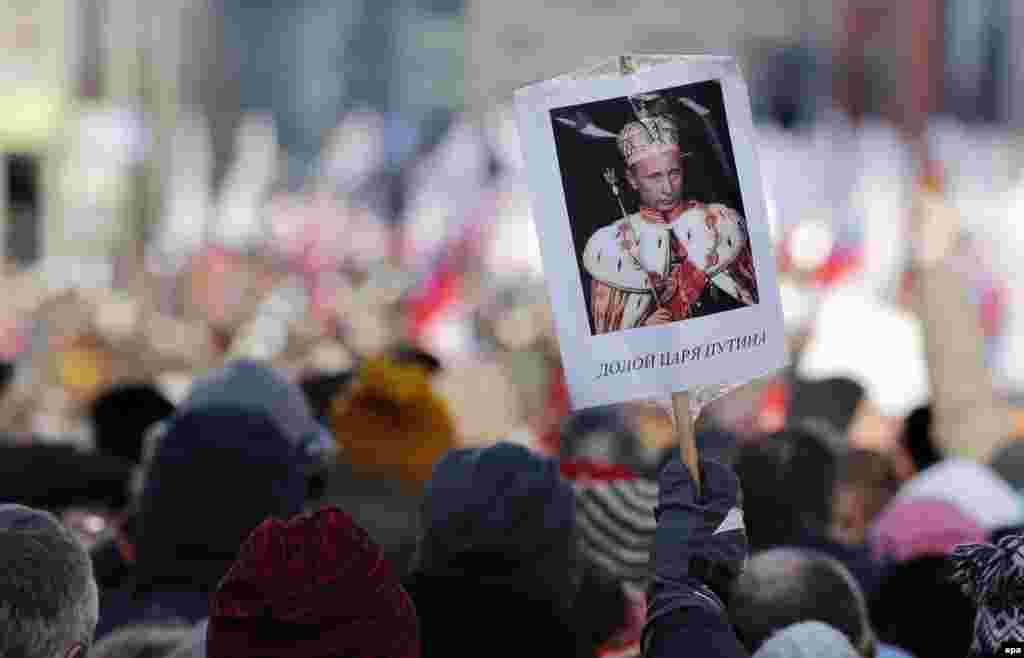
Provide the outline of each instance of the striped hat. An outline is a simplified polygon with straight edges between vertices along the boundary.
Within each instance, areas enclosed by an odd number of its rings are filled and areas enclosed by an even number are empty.
[[[657,501],[658,488],[656,481],[638,477],[628,467],[578,459],[561,462],[561,474],[572,482],[575,495],[577,524],[581,533],[585,553],[592,562],[605,569],[612,575],[644,590],[652,572],[649,564],[656,526],[654,511]]]
[[[1000,655],[1000,649],[1009,645],[1019,646],[1024,640],[1024,621],[1021,614],[1021,603],[1024,595],[1024,535],[1008,535],[999,540],[997,544],[982,543],[958,545],[951,555],[953,570],[952,579],[977,606],[971,655]]]

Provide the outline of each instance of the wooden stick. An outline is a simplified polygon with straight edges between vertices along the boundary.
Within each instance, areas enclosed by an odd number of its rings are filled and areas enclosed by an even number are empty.
[[[672,406],[675,423],[675,430],[680,452],[680,458],[687,467],[696,485],[697,494],[700,495],[702,489],[699,466],[699,455],[696,442],[694,423],[690,411],[690,396],[688,392],[672,393]]]

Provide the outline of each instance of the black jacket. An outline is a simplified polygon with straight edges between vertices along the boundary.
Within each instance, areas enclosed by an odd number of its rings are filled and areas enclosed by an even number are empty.
[[[496,576],[492,577],[455,571],[437,573],[416,572],[403,582],[414,603],[419,617],[422,648],[421,658],[446,658],[453,656],[473,654],[495,658],[523,658],[531,655],[564,658],[595,658],[587,637],[569,611],[563,610],[554,600],[554,595],[540,583],[532,582],[528,574]]]

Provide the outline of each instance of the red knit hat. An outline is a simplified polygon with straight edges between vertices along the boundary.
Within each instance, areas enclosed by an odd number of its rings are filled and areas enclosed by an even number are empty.
[[[315,513],[299,515],[285,522],[270,518],[257,527],[243,544],[238,558],[211,599],[211,613],[207,636],[208,658],[249,658],[301,656],[305,658],[335,658],[342,656],[373,658],[419,658],[419,643],[417,612],[381,550],[348,514],[329,506]]]

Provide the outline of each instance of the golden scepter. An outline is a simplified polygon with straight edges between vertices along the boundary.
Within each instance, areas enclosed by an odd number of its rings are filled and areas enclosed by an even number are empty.
[[[610,187],[618,203],[626,229],[630,232],[630,237],[635,245],[639,245],[639,239],[632,225],[628,220],[628,216],[622,201],[617,175],[613,168],[605,168],[603,177]],[[658,292],[659,282],[655,275],[644,267],[640,261],[638,256],[632,249],[625,249],[627,254],[637,268],[645,273],[651,291],[658,309],[664,308]]]

